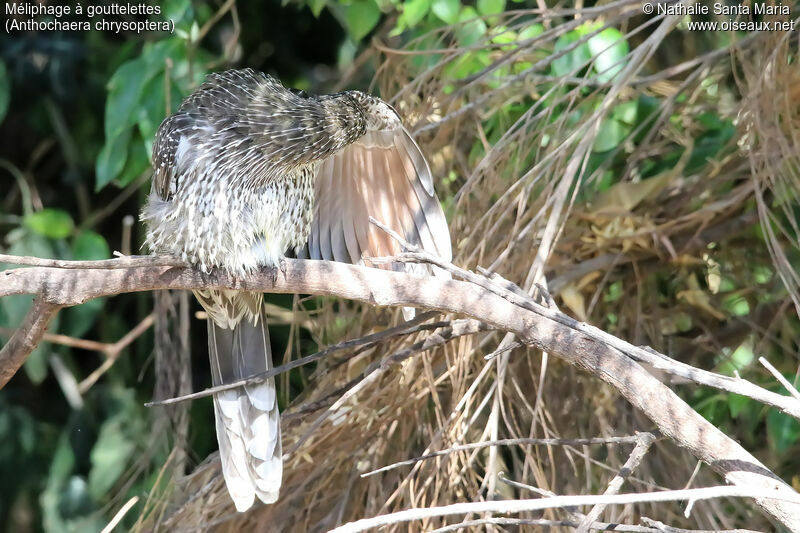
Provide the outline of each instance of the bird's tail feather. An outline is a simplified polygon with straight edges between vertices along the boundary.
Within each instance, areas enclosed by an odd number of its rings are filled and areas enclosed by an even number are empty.
[[[282,453],[280,433],[280,422],[274,378],[270,378],[262,382],[213,395],[216,427],[223,473],[228,490],[238,510],[242,512],[251,506],[256,496],[265,503],[272,503],[277,499],[282,477]],[[258,313],[251,316],[244,315],[234,324],[226,320],[222,326],[209,314],[208,324],[209,354],[214,385],[231,383],[268,370],[272,367],[270,346],[266,320],[260,304],[254,307]],[[249,297],[253,294],[230,291],[211,295],[204,291],[197,297],[205,307],[213,302],[218,305],[222,299]],[[230,302],[234,308],[238,302]]]

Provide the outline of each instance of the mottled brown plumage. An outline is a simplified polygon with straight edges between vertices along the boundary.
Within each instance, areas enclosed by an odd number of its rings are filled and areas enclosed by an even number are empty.
[[[379,99],[357,91],[318,96],[287,89],[272,77],[247,69],[213,74],[159,128],[154,145],[152,190],[141,216],[147,227],[147,246],[154,252],[179,256],[205,271],[217,267],[239,276],[260,267],[275,267],[287,252],[318,259],[363,263],[365,257],[397,254],[397,244],[368,222],[369,215],[379,219],[416,244],[449,260],[451,253],[447,225],[435,194],[429,166],[392,108]],[[215,395],[214,404],[223,475],[238,510],[248,509],[256,496],[268,503],[277,499],[282,473],[279,415],[273,379],[259,384]],[[224,290],[199,290],[194,293],[208,313],[209,352],[215,386],[268,370],[272,364],[261,293]]]

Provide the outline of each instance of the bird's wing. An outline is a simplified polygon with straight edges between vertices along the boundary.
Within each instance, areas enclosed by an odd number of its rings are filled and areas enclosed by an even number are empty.
[[[379,228],[369,222],[370,215],[397,232],[408,242],[448,261],[452,256],[449,230],[440,204],[434,192],[431,170],[420,149],[397,118],[378,128],[369,129],[360,139],[322,162],[315,180],[315,202],[314,215],[307,253],[311,258],[363,264],[365,258],[396,255],[402,251],[397,242]],[[394,268],[402,269],[398,263]]]
[[[152,179],[152,191],[157,194],[160,199],[165,200],[171,199],[177,189],[179,182],[184,177],[180,174],[184,169],[178,169],[178,153],[180,142],[186,131],[191,130],[197,117],[191,114],[179,113],[167,117],[160,126],[155,137],[153,148],[152,163],[154,171]]]

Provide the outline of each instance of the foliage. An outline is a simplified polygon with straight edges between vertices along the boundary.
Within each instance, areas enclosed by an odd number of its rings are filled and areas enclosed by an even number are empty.
[[[521,285],[527,283],[550,216],[557,220],[558,239],[546,268],[551,290],[567,312],[639,344],[649,344],[691,364],[729,374],[738,373],[777,391],[773,379],[757,367],[763,354],[795,382],[800,331],[786,265],[798,264],[796,184],[772,176],[796,175],[796,153],[769,159],[765,139],[784,147],[786,121],[764,132],[764,117],[786,116],[783,109],[742,108],[758,77],[711,61],[708,54],[729,46],[730,34],[696,35],[680,26],[655,45],[642,65],[636,55],[650,45],[648,21],[626,11],[588,11],[578,18],[557,5],[544,17],[532,3],[500,0],[311,0],[266,6],[175,0],[164,3],[161,17],[175,22],[174,34],[112,35],[97,32],[6,37],[0,50],[0,167],[8,193],[0,202],[3,253],[70,259],[108,258],[112,249],[136,254],[142,235],[124,216],[136,216],[147,187],[149,156],[156,127],[209,72],[237,64],[274,72],[289,84],[311,90],[366,86],[372,78],[405,118],[430,159],[453,232],[458,265],[489,267]],[[130,529],[139,517],[159,516],[161,502],[144,500],[155,488],[178,432],[164,418],[141,407],[161,385],[150,356],[157,337],[150,330],[123,351],[97,382],[87,381],[108,355],[55,344],[42,343],[0,397],[0,521],[11,531],[81,531],[101,529],[126,500],[143,497],[123,523]],[[471,416],[439,427],[482,371],[484,350],[500,342],[491,335],[438,351],[386,378],[320,439],[332,443],[323,456],[311,445],[287,467],[287,491],[319,479],[319,505],[290,510],[309,524],[321,524],[339,491],[321,490],[352,478],[351,451],[358,448],[361,465],[375,466],[417,455],[430,445],[486,437],[488,403],[465,402]],[[528,435],[531,428],[557,434],[602,434],[638,430],[637,415],[556,362],[542,381],[537,356],[514,349],[503,416],[508,437]],[[698,411],[788,478],[800,445],[798,421],[744,398],[701,389],[678,389]],[[272,297],[274,352],[291,356],[386,325],[386,314],[345,303]],[[553,490],[582,489],[584,478],[601,487],[604,474],[571,449],[559,455],[472,457],[463,476],[420,468],[440,490],[424,501],[487,490],[481,474],[500,470],[544,484],[559,471]],[[51,330],[70,337],[115,342],[151,313],[150,296],[134,295],[96,301],[60,312]],[[298,371],[284,377],[282,405],[338,390],[383,350],[316,374]],[[391,492],[410,478],[395,473],[349,485],[349,496],[367,503],[340,507],[354,514],[411,505],[414,497]],[[188,437],[194,465],[215,448],[207,403],[192,409]],[[22,296],[0,299],[0,323],[7,331],[19,324],[31,300]],[[676,453],[650,481],[675,485],[694,468]],[[772,92],[790,96],[797,80],[776,66]],[[201,342],[196,342],[194,389],[208,384]],[[563,176],[568,209],[552,216]],[[669,68],[699,56],[698,65],[671,77]],[[489,398],[498,391],[486,381],[475,386],[476,397]],[[188,528],[204,511],[176,517]],[[587,272],[579,268],[592,260],[605,265]],[[761,65],[763,58],[750,56],[739,64]],[[796,62],[795,49],[785,51],[786,65]],[[708,529],[720,525],[710,507]],[[203,339],[202,325],[192,324],[197,339]],[[531,465],[551,462],[551,473]],[[307,51],[302,42],[322,43]],[[770,192],[756,197],[751,187]]]
[[[3,238],[1,252],[16,255],[72,259],[106,259],[113,249],[137,252],[140,238],[137,226],[127,235],[125,215],[137,216],[149,173],[149,156],[156,127],[211,70],[227,65],[235,51],[208,45],[227,39],[241,49],[241,45],[225,33],[231,28],[230,17],[217,26],[211,21],[219,9],[214,3],[173,0],[162,4],[162,19],[175,21],[174,34],[149,34],[145,38],[99,33],[44,33],[7,37],[0,48],[0,118],[5,149],[0,154],[0,167],[8,193],[0,207]],[[100,531],[111,517],[110,508],[151,487],[166,458],[164,454],[172,430],[150,428],[154,415],[141,407],[152,391],[154,377],[149,362],[154,338],[149,332],[119,354],[119,360],[91,387],[88,380],[106,355],[44,342],[29,357],[21,374],[0,393],[0,435],[3,439],[0,455],[4,482],[0,483],[0,522],[10,531]],[[50,330],[70,337],[115,342],[148,313],[149,297],[142,295],[109,300],[99,299],[60,312]],[[0,326],[11,330],[20,322],[30,303],[30,297],[22,296],[0,299]],[[320,24],[306,10],[300,18],[312,27],[305,30],[319,38],[318,26],[323,23],[335,46],[341,35],[328,15]],[[207,452],[215,446],[213,428],[196,430],[194,449]],[[266,21],[296,16],[277,4],[259,15]],[[78,385],[78,404],[67,405],[66,390]],[[299,54],[288,59],[296,65],[316,65]],[[198,426],[208,425],[207,409],[199,414]],[[131,513],[126,522],[129,528],[137,517]],[[34,62],[34,54],[44,59],[42,65]]]

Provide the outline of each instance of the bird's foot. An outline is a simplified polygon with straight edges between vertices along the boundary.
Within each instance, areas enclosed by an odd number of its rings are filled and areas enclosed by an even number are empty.
[[[548,291],[545,286],[539,283],[535,283],[535,287],[537,288],[540,299],[546,307],[557,312],[558,308],[553,299],[551,295]]]
[[[277,282],[279,272],[283,273],[284,279],[286,278],[287,267],[287,263],[285,258],[281,257],[278,261],[277,264],[270,267],[269,268],[271,274],[273,285]]]

